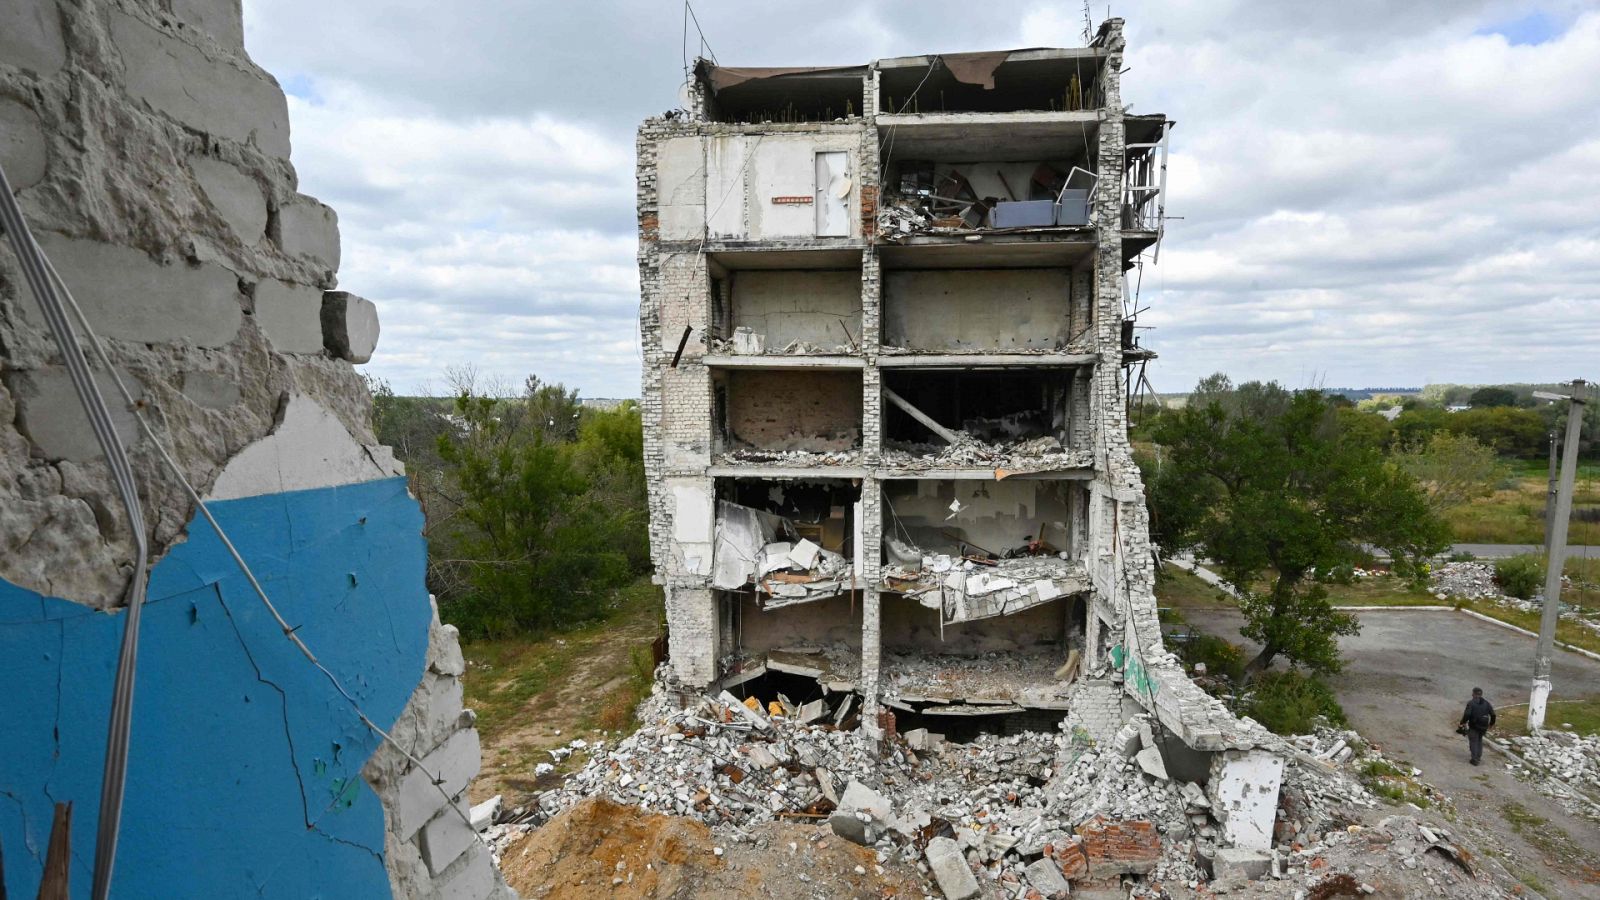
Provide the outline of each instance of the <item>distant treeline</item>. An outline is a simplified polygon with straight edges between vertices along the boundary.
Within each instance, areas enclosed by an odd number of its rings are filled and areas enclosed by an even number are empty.
[[[1421,389],[1364,388],[1357,391],[1342,389],[1320,391],[1342,406],[1346,430],[1386,452],[1426,444],[1436,433],[1471,437],[1505,458],[1540,459],[1548,454],[1550,435],[1564,429],[1568,404],[1533,397],[1535,390],[1566,395],[1571,385],[1508,384],[1504,385],[1429,385]],[[1600,455],[1600,403],[1591,403],[1586,406],[1579,456],[1588,460]],[[1164,395],[1159,404],[1153,402],[1135,411],[1134,420],[1152,426],[1165,409],[1186,404],[1190,395]],[[1370,396],[1358,399],[1354,395],[1361,392]]]

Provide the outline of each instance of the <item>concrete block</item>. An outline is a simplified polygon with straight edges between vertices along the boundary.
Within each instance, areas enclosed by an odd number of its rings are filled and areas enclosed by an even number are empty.
[[[1162,758],[1159,748],[1154,746],[1147,746],[1135,755],[1135,760],[1144,772],[1161,781],[1169,781],[1169,776]]]
[[[497,890],[497,880],[488,849],[482,843],[476,842],[440,875],[435,883],[438,900],[484,900]]]
[[[255,319],[275,349],[286,353],[321,354],[324,350],[322,319],[322,291],[316,288],[267,279],[259,283],[255,291]]]
[[[64,366],[37,370],[17,370],[7,373],[6,385],[16,403],[18,428],[47,459],[82,462],[104,458],[102,450],[90,426],[69,375]],[[131,448],[137,441],[139,430],[134,413],[128,409],[110,374],[96,371],[95,378],[109,410],[114,428],[126,446]],[[143,394],[139,383],[125,371],[119,374],[137,399]]]
[[[1218,850],[1213,860],[1213,870],[1215,879],[1219,881],[1230,878],[1252,881],[1265,877],[1270,871],[1272,866],[1272,855],[1266,852],[1236,848],[1224,848]]]
[[[9,0],[0,6],[0,66],[8,65],[31,71],[43,77],[49,77],[61,69],[66,62],[66,50],[62,37],[59,13],[56,0]]]
[[[459,795],[479,770],[481,759],[479,736],[475,728],[457,732],[422,760],[426,769],[413,767],[403,779],[397,791],[394,806],[394,827],[402,840],[408,840],[448,803],[445,798]],[[442,782],[436,787],[427,772],[438,776]]]
[[[469,813],[467,799],[463,794],[453,805],[444,807],[422,828],[418,837],[418,845],[429,871],[436,876],[440,874],[477,840],[476,831],[462,818]]]
[[[34,110],[10,98],[0,97],[0,162],[14,190],[21,191],[38,183],[45,175],[49,158],[48,149],[42,124]],[[7,59],[3,44],[4,38],[0,36],[0,60]],[[0,12],[0,18],[7,14]]]
[[[278,209],[279,243],[284,252],[290,255],[307,257],[331,271],[337,271],[340,263],[341,247],[336,214],[333,209],[308,196],[299,195]]]
[[[1029,884],[1047,898],[1064,897],[1070,893],[1070,885],[1054,861],[1042,858],[1026,866],[1025,871]]]
[[[333,414],[309,398],[298,394],[291,396],[284,415],[274,432],[241,450],[227,464],[214,483],[207,499],[221,500],[371,481],[404,473],[402,467],[381,449],[359,445]]]
[[[241,396],[240,388],[234,381],[211,373],[196,371],[186,371],[181,373],[181,390],[185,397],[200,406],[210,409],[225,409],[238,403]]]
[[[279,87],[259,70],[238,59],[213,57],[174,35],[161,30],[114,8],[108,12],[113,39],[122,57],[124,82],[127,92],[155,110],[199,131],[244,143],[253,143],[266,154],[286,159],[290,154],[289,125],[286,101]]]
[[[172,0],[172,8],[175,15],[188,26],[205,33],[220,44],[230,49],[243,50],[242,0]]]
[[[378,341],[380,329],[375,304],[361,297],[342,291],[331,291],[323,293],[321,315],[324,347],[336,357],[358,364],[370,361]]]
[[[236,274],[220,265],[205,263],[198,265],[162,264],[136,249],[89,240],[80,240],[48,232],[36,232],[36,238],[65,281],[93,328],[101,337],[146,343],[182,343],[211,348],[224,346],[235,338],[243,318]],[[30,295],[22,305],[31,320],[43,327],[42,319]]]
[[[246,246],[253,246],[265,234],[268,218],[266,197],[257,181],[234,165],[211,157],[198,156],[190,158],[190,166],[205,196],[230,228]]]
[[[942,892],[948,900],[966,900],[979,896],[980,890],[978,882],[956,842],[948,837],[937,837],[928,842],[925,852],[925,858]]]
[[[473,830],[480,833],[486,830],[500,813],[503,807],[503,796],[497,794],[484,802],[471,806],[468,814]]]
[[[1285,762],[1282,757],[1266,750],[1253,751],[1220,753],[1213,759],[1212,774],[1207,790],[1212,803],[1214,817],[1222,824],[1225,844],[1238,848],[1262,851],[1270,850]]]

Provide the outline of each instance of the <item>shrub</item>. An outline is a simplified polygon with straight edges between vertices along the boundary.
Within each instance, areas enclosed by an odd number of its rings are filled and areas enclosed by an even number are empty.
[[[1282,672],[1267,674],[1258,677],[1241,711],[1275,733],[1285,735],[1309,733],[1321,717],[1336,726],[1346,725],[1345,716],[1330,687],[1320,679],[1295,669]]]
[[[1523,555],[1499,561],[1495,566],[1495,580],[1506,594],[1521,599],[1530,599],[1542,588],[1545,574],[1543,565],[1535,555]]]
[[[1206,634],[1196,634],[1184,651],[1187,663],[1192,666],[1198,663],[1204,663],[1208,675],[1217,676],[1224,676],[1236,682],[1243,678],[1246,662],[1242,648],[1237,645],[1217,636]]]

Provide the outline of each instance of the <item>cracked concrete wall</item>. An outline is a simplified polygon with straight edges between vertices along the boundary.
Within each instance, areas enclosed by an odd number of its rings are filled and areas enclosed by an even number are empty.
[[[453,796],[416,789],[420,772],[380,741],[318,671],[294,651],[159,458],[155,446],[100,372],[115,424],[127,441],[150,533],[152,560],[117,891],[122,896],[322,896],[479,897],[508,895],[482,847],[449,812],[477,767],[476,732],[460,706],[459,655],[452,629],[438,624],[425,590],[421,516],[391,453],[373,438],[368,393],[351,364],[371,357],[379,329],[374,305],[335,288],[341,253],[335,211],[298,191],[284,93],[244,52],[240,0],[13,0],[0,7],[0,156],[27,219],[153,425],[291,624],[372,718],[445,776]],[[4,888],[19,897],[35,891],[55,799],[77,804],[73,883],[87,885],[106,713],[134,539],[51,336],[8,248],[0,251],[0,654],[18,663],[0,707],[8,751],[0,756],[0,843],[7,851]]]
[[[862,333],[860,275],[859,269],[842,270],[787,270],[734,272],[731,277],[732,325],[747,327],[764,337],[767,351],[777,351],[794,341],[806,341],[825,349],[859,344]]]

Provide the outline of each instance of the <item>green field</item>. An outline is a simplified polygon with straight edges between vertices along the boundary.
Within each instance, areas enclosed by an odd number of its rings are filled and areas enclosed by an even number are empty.
[[[1544,511],[1548,482],[1543,467],[1531,472],[1522,466],[1508,482],[1490,494],[1449,510],[1445,514],[1456,543],[1542,544],[1544,539]],[[1575,485],[1574,506],[1577,512],[1569,523],[1569,544],[1600,544],[1600,522],[1582,521],[1579,517],[1587,509],[1600,509],[1600,468],[1584,466]]]

